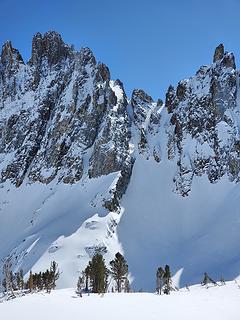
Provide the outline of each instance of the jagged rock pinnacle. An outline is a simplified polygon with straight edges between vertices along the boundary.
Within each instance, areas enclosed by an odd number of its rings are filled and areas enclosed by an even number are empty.
[[[214,64],[215,62],[222,59],[224,55],[224,46],[225,45],[221,44],[220,45],[219,44],[215,50],[214,56],[213,59]]]
[[[23,63],[23,60],[18,50],[12,47],[12,45],[11,41],[6,41],[2,48],[1,57],[1,62],[3,65],[12,64],[15,62],[18,62]]]
[[[32,54],[31,58],[29,62],[32,65],[36,65],[40,64],[43,58],[45,57],[48,61],[50,65],[53,65],[59,62],[61,59],[70,55],[72,50],[69,46],[64,43],[62,39],[60,34],[54,31],[49,31],[43,35],[39,32],[34,35],[32,42]]]

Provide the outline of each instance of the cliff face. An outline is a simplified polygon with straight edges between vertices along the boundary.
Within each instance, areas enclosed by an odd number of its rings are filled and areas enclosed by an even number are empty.
[[[193,181],[206,176],[209,185],[225,180],[234,187],[239,181],[240,155],[238,87],[239,78],[232,53],[225,53],[222,44],[215,51],[213,65],[201,67],[194,77],[179,82],[177,88],[169,87],[164,105],[160,100],[156,102],[142,90],[135,89],[130,100],[126,96],[122,83],[118,80],[112,80],[107,66],[97,62],[90,49],[84,48],[77,52],[63,42],[60,35],[55,32],[49,32],[43,35],[35,34],[32,44],[32,55],[28,63],[24,62],[19,52],[8,42],[3,45],[0,63],[0,203],[0,240],[7,244],[0,254],[2,261],[8,257],[16,269],[23,268],[26,273],[33,265],[36,269],[46,265],[52,259],[58,260],[61,270],[72,273],[72,277],[64,276],[60,286],[73,285],[78,273],[97,249],[103,252],[108,261],[116,252],[122,250],[116,231],[123,213],[125,206],[128,211],[129,184],[134,186],[135,176],[143,177],[144,173],[137,167],[140,160],[146,167],[153,166],[157,173],[148,184],[142,186],[145,195],[152,192],[152,185],[160,189],[165,186],[160,173],[167,163],[170,168],[167,190],[181,201],[190,202]],[[120,239],[128,256],[126,238]],[[137,232],[131,224],[132,236]],[[156,248],[160,245],[157,240],[154,244]],[[126,212],[123,220],[128,217]],[[137,219],[142,219],[140,214]]]
[[[175,156],[178,160],[178,170],[174,179],[175,185],[175,190],[183,196],[187,196],[191,189],[191,183],[194,175],[200,176],[206,174],[211,183],[215,183],[226,174],[231,181],[239,182],[239,134],[238,130],[239,116],[239,108],[237,105],[237,88],[238,76],[235,65],[233,54],[222,52],[223,47],[219,46],[216,50],[214,57],[214,63],[210,66],[201,67],[196,76],[186,80],[180,81],[176,89],[170,87],[166,96],[166,106],[171,117],[170,120],[168,146],[168,157],[171,161]],[[189,141],[191,145],[191,150],[189,150]]]

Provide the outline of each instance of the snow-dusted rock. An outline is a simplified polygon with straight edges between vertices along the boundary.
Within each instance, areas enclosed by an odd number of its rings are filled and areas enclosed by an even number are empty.
[[[169,258],[176,269],[185,266],[191,269],[190,282],[195,280],[194,270],[199,273],[202,264],[193,257],[194,248],[188,243],[195,236],[194,242],[202,249],[202,229],[211,219],[220,200],[217,190],[234,189],[239,180],[240,163],[239,110],[239,76],[233,54],[225,52],[222,44],[215,50],[213,65],[204,66],[191,78],[180,81],[177,88],[169,87],[164,106],[159,99],[156,103],[144,90],[134,89],[130,100],[126,95],[121,80],[112,80],[107,66],[97,62],[90,48],[83,48],[78,52],[64,43],[59,33],[51,31],[43,35],[38,32],[33,38],[31,59],[25,64],[18,50],[13,48],[11,42],[6,42],[2,50],[0,64],[0,241],[6,245],[0,251],[0,267],[6,257],[11,259],[14,270],[22,268],[26,274],[30,269],[36,270],[48,266],[51,260],[57,260],[63,273],[60,286],[73,285],[78,275],[94,252],[100,248],[108,262],[117,251],[124,250],[130,261],[130,266],[145,267],[144,254],[140,255],[141,244],[137,240],[142,233],[149,254],[160,249],[164,261]],[[196,192],[206,180],[206,190],[211,189],[218,200],[207,209],[202,222],[192,212]],[[229,274],[235,274],[240,261],[231,269],[230,258],[227,254],[209,264],[217,273],[219,260],[228,266]],[[171,238],[175,249],[181,243],[189,252],[189,256],[178,251],[177,257],[171,261],[170,255],[175,251],[171,249],[168,256],[166,249]],[[183,224],[181,233],[174,224],[194,220],[190,226],[194,230],[193,235]],[[214,230],[220,242],[224,225],[221,221]],[[229,223],[235,224],[236,216],[234,209],[229,218]],[[209,247],[211,254],[218,246],[214,239]],[[229,242],[228,253],[235,249],[235,243]],[[201,201],[206,200],[208,195],[203,190]],[[148,264],[152,265],[155,260],[149,256]],[[120,227],[120,242],[117,231]]]
[[[216,51],[213,65],[201,67],[195,76],[186,80],[180,81],[175,91],[173,87],[169,88],[166,97],[166,104],[170,117],[170,125],[166,125],[169,137],[168,142],[168,154],[170,160],[176,159],[178,168],[174,181],[176,186],[176,191],[186,197],[191,190],[191,182],[195,174],[196,175],[206,174],[212,183],[218,180],[226,173],[231,180],[239,181],[239,155],[236,149],[239,142],[239,134],[238,130],[239,116],[239,108],[237,105],[237,87],[238,75],[235,67],[234,56],[230,53],[223,53],[223,49],[221,45]]]

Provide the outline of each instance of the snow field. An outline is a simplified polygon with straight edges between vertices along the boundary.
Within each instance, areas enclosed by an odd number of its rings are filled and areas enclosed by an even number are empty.
[[[74,288],[57,290],[49,294],[42,293],[32,294],[6,302],[0,304],[0,308],[1,320],[28,320],[32,319],[36,320],[51,319],[64,320],[80,318],[85,319],[95,319],[102,320],[111,319],[120,320],[124,319],[151,320],[163,319],[168,320],[182,319],[186,320],[190,319],[199,320],[239,320],[240,316],[239,306],[240,292],[238,285],[234,282],[227,282],[225,286],[211,287],[207,289],[199,285],[191,286],[189,292],[184,288],[168,296],[164,295],[160,296],[152,293],[110,293],[102,295],[92,294],[89,296],[84,294],[82,299],[76,296]]]

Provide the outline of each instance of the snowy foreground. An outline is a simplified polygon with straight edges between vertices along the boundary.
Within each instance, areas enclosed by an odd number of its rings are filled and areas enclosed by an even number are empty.
[[[15,319],[22,320],[35,320],[52,319],[63,320],[79,318],[104,320],[109,319],[119,320],[126,319],[148,320],[155,319],[182,319],[186,320],[191,319],[198,320],[202,319],[221,320],[240,320],[240,314],[239,306],[240,296],[240,290],[238,286],[235,282],[227,282],[226,286],[205,288],[198,285],[190,287],[190,291],[183,289],[168,296],[161,296],[150,293],[134,293],[124,294],[110,293],[103,296],[92,294],[90,296],[84,295],[82,299],[76,296],[74,289],[65,289],[57,290],[49,294],[41,293],[29,295],[6,302],[0,303],[0,316],[1,320],[11,320]]]

